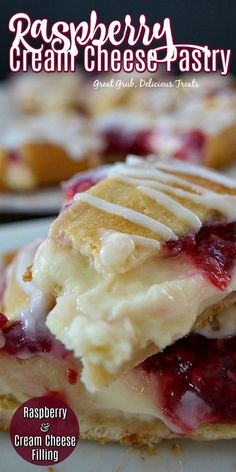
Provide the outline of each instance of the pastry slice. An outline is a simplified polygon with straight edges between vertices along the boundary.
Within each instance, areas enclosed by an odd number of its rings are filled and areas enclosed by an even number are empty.
[[[236,140],[235,136],[236,126],[236,94],[235,89],[222,87],[213,92],[206,95],[198,93],[189,95],[174,113],[164,115],[157,120],[152,143],[156,156],[164,161],[173,158],[218,169],[226,167],[235,160],[235,154]]]
[[[235,160],[236,138],[236,93],[232,85],[220,86],[216,82],[211,88],[200,84],[199,88],[185,91],[174,86],[170,89],[155,89],[140,91],[146,98],[146,106],[138,100],[139,108],[132,107],[120,108],[102,114],[95,121],[95,125],[105,142],[104,155],[107,162],[113,162],[119,160],[124,160],[125,156],[130,153],[146,156],[151,153],[158,159],[166,161],[170,159],[175,159],[191,163],[219,169],[226,167]]]
[[[73,114],[51,114],[49,115],[39,115],[21,119],[7,125],[5,129],[1,130],[0,137],[0,168],[1,172],[0,185],[2,189],[17,191],[32,190],[38,187],[57,184],[63,180],[67,179],[79,171],[85,170],[100,164],[100,153],[103,146],[101,140],[89,124],[83,117]]]
[[[33,281],[42,292],[55,297],[55,305],[46,318],[46,324],[52,334],[79,358],[83,365],[82,380],[90,391],[98,390],[151,355],[155,354],[189,333],[192,329],[234,302],[236,297],[235,261],[236,257],[235,235],[236,221],[236,188],[234,182],[221,175],[202,168],[183,164],[151,163],[132,157],[126,164],[115,165],[107,178],[87,190],[76,195],[72,204],[66,207],[52,225],[47,239],[37,250],[32,269]]]
[[[0,314],[0,429],[9,429],[10,420],[17,407],[23,402],[33,397],[47,395],[62,398],[72,407],[79,418],[81,439],[91,439],[104,442],[117,441],[122,443],[155,446],[162,438],[185,437],[201,440],[227,439],[236,437],[236,397],[235,360],[236,324],[235,307],[225,312],[202,328],[148,359],[117,379],[110,385],[95,393],[88,392],[81,381],[81,372],[82,368],[80,360],[51,334],[45,324],[48,311],[55,302],[52,297],[39,291],[30,280],[29,267],[32,263],[39,241],[22,249],[5,272],[5,286],[2,309],[9,317]],[[22,271],[28,275],[22,281]]]

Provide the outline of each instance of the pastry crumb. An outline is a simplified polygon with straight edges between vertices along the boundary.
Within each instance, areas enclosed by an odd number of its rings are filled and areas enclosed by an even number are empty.
[[[147,447],[140,450],[140,459],[143,461],[148,457],[157,455],[158,453],[158,451],[156,447]]]
[[[23,281],[26,282],[30,282],[32,279],[32,265],[28,267],[27,268],[25,272],[22,277]]]
[[[98,440],[99,444],[102,445],[106,445],[110,443],[111,441],[110,440],[105,438],[102,438]]]
[[[178,455],[179,454],[182,452],[181,446],[177,443],[175,443],[171,445],[171,450],[173,453]]]

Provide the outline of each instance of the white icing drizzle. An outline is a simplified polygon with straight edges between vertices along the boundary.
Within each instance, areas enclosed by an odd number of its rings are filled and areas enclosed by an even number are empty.
[[[157,221],[152,218],[145,215],[129,208],[119,205],[111,203],[103,199],[94,196],[88,193],[84,192],[85,193],[79,193],[75,195],[74,199],[82,201],[103,211],[109,213],[116,215],[134,223],[135,224],[143,227],[148,229],[153,232],[158,234],[167,240],[173,239],[176,240],[177,236],[172,230],[165,225]]]
[[[223,194],[219,194],[212,192],[208,192],[204,195],[197,195],[181,189],[171,187],[165,184],[158,182],[153,182],[152,186],[160,190],[166,191],[178,197],[184,198],[192,201],[203,206],[213,210],[220,210],[223,214],[227,216],[228,220],[234,220],[236,217],[236,196],[227,195]]]
[[[201,228],[202,222],[197,214],[175,199],[174,196],[190,201],[211,210],[219,211],[225,216],[229,222],[236,220],[236,195],[221,194],[202,186],[188,181],[187,178],[172,175],[179,172],[186,174],[202,177],[207,180],[214,181],[231,189],[236,188],[234,182],[227,178],[211,171],[196,166],[176,163],[168,164],[147,162],[135,156],[128,156],[126,164],[116,164],[109,172],[108,176],[130,185],[136,186],[142,192],[165,208],[179,219],[188,223],[190,229],[197,231]],[[116,204],[110,202],[92,195],[88,192],[84,192],[76,195],[74,200],[81,200],[105,212],[119,216],[162,236],[166,240],[173,239],[177,239],[176,234],[167,226],[161,223],[155,219],[135,210]],[[145,247],[155,244],[155,240],[151,238],[145,238],[142,242]],[[133,235],[129,241],[135,242]],[[174,187],[170,184],[178,184],[179,187]],[[131,235],[124,233],[129,239]],[[185,190],[180,186],[190,190]]]
[[[140,262],[140,256],[145,258],[149,255],[151,250],[158,253],[162,245],[157,241],[151,238],[111,230],[107,230],[102,232],[100,249],[98,255],[95,259],[95,269],[99,272],[114,273],[124,273],[128,268],[135,267]],[[138,248],[142,248],[142,253],[138,250]]]
[[[145,168],[139,166],[132,167],[132,164],[127,166],[119,163],[114,166],[109,172],[109,176],[113,176],[121,181],[122,176],[124,175],[136,178],[156,180],[166,183],[173,183],[189,188],[189,189],[199,193],[206,193],[205,187],[196,184],[191,182],[189,182],[184,179],[168,173],[160,171],[155,168],[153,169],[149,167]]]
[[[232,195],[219,194],[215,192],[209,191],[204,190],[204,195],[197,195],[181,189],[170,186],[154,180],[130,179],[122,176],[122,177],[117,176],[116,178],[131,185],[140,186],[144,184],[148,187],[152,187],[156,189],[176,195],[176,197],[184,198],[198,204],[206,207],[213,210],[220,210],[228,219],[232,221],[236,218],[236,212],[235,208],[236,202],[236,196]],[[169,210],[171,212],[170,204],[169,207],[166,206]],[[171,199],[173,203],[176,200]]]
[[[158,203],[159,203],[169,211],[177,216],[181,220],[185,221],[196,230],[200,229],[202,224],[200,218],[191,211],[167,195],[157,190],[151,189],[145,186],[138,186],[139,189],[150,197]]]
[[[105,132],[109,130],[116,130],[118,129],[121,133],[126,135],[140,132],[145,129],[149,129],[153,125],[153,121],[151,117],[142,113],[132,112],[127,112],[127,109],[118,108],[114,111],[110,111],[103,114],[94,120],[95,126],[100,132]]]
[[[158,162],[155,167],[171,172],[184,173],[205,179],[215,183],[217,183],[231,189],[236,189],[236,185],[234,181],[227,177],[217,172],[208,169],[204,167],[196,166],[190,164],[184,163],[185,164],[178,162],[174,161],[174,162],[168,163]]]
[[[160,250],[160,243],[154,239],[136,235],[132,235],[128,233],[125,233],[135,244],[143,246],[149,247],[152,249]]]

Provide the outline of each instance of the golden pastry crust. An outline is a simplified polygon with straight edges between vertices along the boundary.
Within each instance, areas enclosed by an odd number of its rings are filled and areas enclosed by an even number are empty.
[[[236,123],[232,124],[232,125],[216,135],[212,136],[208,136],[205,155],[203,164],[209,167],[217,169],[223,169],[233,163],[236,159]]]
[[[162,238],[158,234],[151,231],[128,220],[124,217],[115,215],[104,211],[83,201],[76,201],[64,212],[58,217],[52,225],[50,231],[50,236],[55,240],[60,239],[63,235],[68,242],[70,242],[73,248],[78,250],[83,245],[88,246],[91,254],[98,252],[100,245],[101,230],[111,230],[151,238],[161,242]],[[176,216],[147,195],[137,186],[131,185],[112,178],[107,178],[89,190],[88,193],[105,201],[119,205],[134,210],[159,222],[168,226],[179,236],[183,235],[190,229],[187,223]],[[191,183],[200,185],[219,194],[231,195],[236,196],[236,188],[232,189],[227,188],[217,183],[198,176],[189,175],[187,173],[176,173],[174,168],[172,174],[186,180],[186,183]],[[215,209],[208,208],[202,204],[197,203],[182,197],[171,195],[173,199],[195,213],[203,222],[212,218],[221,218],[221,213]],[[190,191],[187,187],[170,183],[171,187]]]
[[[80,427],[80,439],[97,441],[103,445],[115,442],[128,446],[143,446],[154,447],[162,440],[178,438],[183,439],[183,435],[172,432],[161,420],[155,419],[149,422],[143,421],[137,417],[125,417],[121,415],[114,415],[110,418],[98,413],[93,415],[88,411],[86,412],[82,409],[77,413]],[[184,437],[186,439],[191,439],[199,441],[205,441],[236,439],[236,426],[227,424],[203,424],[194,431]],[[14,396],[0,396],[0,430],[9,431],[10,422],[13,415],[16,410],[21,404],[14,399]]]
[[[29,292],[27,294],[27,282],[30,282],[31,278],[31,272],[30,267],[27,267],[25,274],[21,274],[22,281],[22,285],[20,285],[17,279],[17,275],[19,277],[19,273],[17,274],[19,261],[17,260],[25,250],[27,253],[27,248],[31,245],[25,246],[17,251],[10,252],[2,254],[2,260],[4,264],[8,269],[6,284],[3,296],[1,309],[7,316],[8,320],[14,320],[18,319],[20,311],[29,305],[31,301]],[[54,297],[52,294],[49,304],[52,307],[54,303]],[[39,244],[35,243],[35,252]],[[23,289],[25,283],[26,290]]]

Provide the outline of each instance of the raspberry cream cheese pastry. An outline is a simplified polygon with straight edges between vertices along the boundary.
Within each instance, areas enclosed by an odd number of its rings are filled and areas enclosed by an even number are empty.
[[[66,401],[79,417],[81,439],[93,439],[105,442],[116,441],[127,444],[149,445],[153,446],[163,438],[186,437],[200,440],[227,439],[236,437],[236,416],[235,341],[236,325],[235,306],[226,311],[212,321],[166,349],[162,353],[156,354],[115,380],[112,384],[95,393],[88,393],[81,381],[81,362],[53,336],[45,325],[46,315],[55,302],[52,296],[41,292],[30,279],[29,267],[33,261],[34,255],[40,242],[38,241],[23,248],[5,272],[3,304],[2,308],[8,317],[0,314],[0,429],[8,429],[12,415],[19,405],[30,398],[43,395],[58,396]]]
[[[236,138],[236,93],[233,88],[217,89],[212,95],[199,94],[180,100],[181,104],[174,109],[163,112],[153,112],[150,106],[137,111],[130,109],[121,108],[105,113],[97,118],[94,122],[105,143],[104,155],[107,162],[111,162],[124,159],[128,152],[145,156],[151,153],[155,155],[157,159],[163,160],[176,159],[213,168],[225,168],[235,160]],[[179,95],[178,89],[172,89],[172,93]]]
[[[148,163],[132,157],[126,164],[115,165],[108,177],[86,191],[76,195],[73,203],[67,206],[51,227],[48,239],[39,247],[34,260],[32,271],[34,282],[44,294],[55,294],[55,305],[47,316],[46,325],[57,338],[83,362],[82,380],[90,391],[94,391],[106,385],[151,355],[172,344],[211,316],[234,302],[236,293],[235,262],[235,229],[236,213],[235,209],[236,193],[235,183],[221,175],[202,168],[183,164]]]
[[[156,124],[152,145],[158,157],[162,159],[176,158],[187,162],[191,162],[213,168],[221,168],[226,167],[235,160],[236,136],[236,91],[229,89],[217,91],[218,92],[209,96],[198,97],[197,95],[186,101],[184,105],[171,115],[163,115],[161,119]]]
[[[45,113],[59,111],[76,110],[80,110],[83,94],[83,80],[79,74],[75,73],[29,73],[16,74],[9,82],[8,93],[11,100],[19,111],[27,113]]]
[[[83,171],[99,164],[100,159],[99,155],[103,145],[101,140],[85,118],[74,114],[52,114],[33,116],[16,121],[1,131],[0,138],[0,166],[2,167],[1,180],[2,188],[19,191],[24,190],[31,190],[37,187],[56,184],[65,179],[67,179],[79,171]]]

